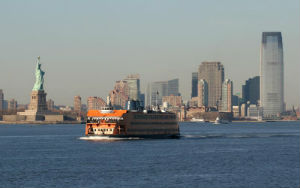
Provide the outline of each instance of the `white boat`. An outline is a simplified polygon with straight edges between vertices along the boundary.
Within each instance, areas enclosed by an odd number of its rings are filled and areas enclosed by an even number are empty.
[[[227,124],[230,122],[228,120],[220,119],[218,116],[214,122],[214,124]]]
[[[194,122],[203,122],[204,123],[205,122],[204,119],[202,119],[192,118],[191,121]]]

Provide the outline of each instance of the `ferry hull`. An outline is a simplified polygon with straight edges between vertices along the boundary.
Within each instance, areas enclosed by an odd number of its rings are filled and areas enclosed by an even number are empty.
[[[175,114],[168,112],[155,112],[147,113],[141,112],[121,111],[116,110],[111,112],[111,114],[104,114],[89,111],[88,116],[88,120],[86,126],[86,136],[97,136],[120,137],[129,137],[152,138],[175,138],[180,136],[179,129],[179,125]]]

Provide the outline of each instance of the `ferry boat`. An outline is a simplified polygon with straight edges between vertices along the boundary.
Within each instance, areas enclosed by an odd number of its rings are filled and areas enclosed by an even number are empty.
[[[93,136],[122,137],[142,137],[159,138],[170,138],[168,137],[178,138],[180,134],[179,127],[176,115],[175,113],[156,110],[144,110],[140,107],[138,101],[129,101],[127,110],[114,110],[110,107],[106,107],[100,110],[89,110],[87,114],[87,119],[85,131],[85,135],[90,137]]]
[[[230,122],[228,120],[220,119],[218,116],[214,122],[214,124],[227,124]]]

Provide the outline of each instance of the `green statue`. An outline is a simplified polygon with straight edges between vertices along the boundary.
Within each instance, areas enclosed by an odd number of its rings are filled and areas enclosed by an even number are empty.
[[[39,57],[38,55],[37,62],[35,73],[36,80],[33,88],[33,91],[37,91],[42,90],[40,91],[44,90],[43,86],[44,82],[44,76],[45,72],[41,70],[40,57],[40,55]]]

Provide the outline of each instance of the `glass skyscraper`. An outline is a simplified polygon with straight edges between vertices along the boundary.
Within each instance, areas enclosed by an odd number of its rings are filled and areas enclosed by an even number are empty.
[[[198,95],[198,72],[193,72],[192,75],[192,89],[191,98],[199,96]]]
[[[246,79],[245,85],[242,86],[242,95],[243,101],[247,103],[249,100],[250,104],[257,104],[260,99],[260,77],[258,76],[254,76],[256,77],[250,78],[247,81]]]
[[[284,103],[284,77],[283,54],[283,49],[281,32],[263,32],[262,37],[261,49],[260,60],[260,102],[263,112],[263,116],[266,118],[271,118],[276,116],[283,111]]]

